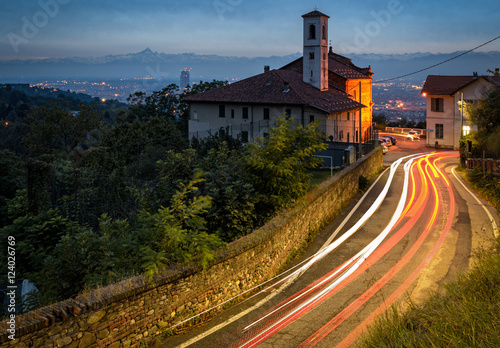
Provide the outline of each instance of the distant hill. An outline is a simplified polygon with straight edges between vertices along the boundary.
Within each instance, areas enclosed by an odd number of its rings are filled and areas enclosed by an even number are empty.
[[[274,70],[300,57],[300,52],[284,56],[256,57],[252,58],[246,57],[207,55],[200,55],[192,53],[172,54],[154,52],[148,48],[142,52],[117,55],[110,55],[99,57],[80,57],[0,61],[0,82],[29,82],[35,79],[49,78],[84,79],[144,78],[149,77],[174,81],[178,79],[181,70],[185,68],[192,68],[191,81],[219,79],[245,78],[262,72],[265,65],[269,65]],[[396,77],[414,72],[445,61],[462,53],[462,51],[444,54],[418,53],[397,55],[389,54],[352,54],[348,55],[357,66],[364,67],[371,66],[374,73],[374,81]],[[410,77],[413,81],[423,81],[428,74],[453,75],[470,75],[474,72],[485,75],[487,69],[494,69],[500,66],[500,52],[473,52]]]

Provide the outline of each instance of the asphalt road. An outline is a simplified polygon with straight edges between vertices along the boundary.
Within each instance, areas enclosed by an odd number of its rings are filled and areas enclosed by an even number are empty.
[[[343,212],[321,231],[304,253],[289,266],[294,270],[304,268],[288,286],[277,285],[217,315],[211,322],[180,335],[165,338],[158,347],[347,347],[357,339],[374,319],[392,305],[405,306],[408,297],[417,302],[439,290],[442,283],[469,269],[471,264],[473,251],[488,244],[496,233],[489,214],[498,221],[496,213],[484,200],[475,198],[461,182],[461,176],[453,170],[458,164],[458,153],[450,151],[437,151],[424,146],[424,140],[414,141],[401,137],[396,146],[392,146],[384,157],[384,171],[366,195],[359,194]],[[321,259],[317,254],[319,250],[325,251]]]

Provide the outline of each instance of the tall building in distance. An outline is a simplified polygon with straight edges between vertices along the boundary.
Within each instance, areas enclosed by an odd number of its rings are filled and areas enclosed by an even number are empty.
[[[187,88],[190,84],[190,70],[186,68],[182,70],[180,76],[180,87],[181,91]]]

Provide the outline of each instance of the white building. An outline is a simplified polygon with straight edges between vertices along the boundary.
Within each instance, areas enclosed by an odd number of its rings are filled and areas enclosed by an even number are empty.
[[[469,123],[468,106],[475,103],[482,98],[487,90],[495,86],[500,87],[500,76],[479,76],[475,74],[471,76],[452,76],[428,75],[421,94],[427,97],[427,136],[426,144],[429,146],[436,146],[448,148],[458,149],[461,136],[466,135],[471,131],[476,130]]]
[[[314,11],[303,15],[303,56],[279,69],[272,70],[266,67],[263,73],[234,83],[185,98],[190,105],[189,133],[193,136],[203,137],[216,132],[230,131],[233,136],[240,135],[242,139],[249,141],[258,136],[264,136],[268,131],[268,127],[274,125],[273,120],[284,115],[293,118],[295,122],[305,125],[313,121],[320,121],[320,128],[333,141],[357,143],[371,138],[372,112],[372,74],[370,68],[360,68],[354,65],[350,59],[334,53],[328,46],[328,16],[318,11]]]

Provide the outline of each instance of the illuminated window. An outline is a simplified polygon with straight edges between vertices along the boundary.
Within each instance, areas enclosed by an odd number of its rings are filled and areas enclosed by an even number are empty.
[[[469,134],[470,132],[470,126],[463,126],[463,135],[465,136]]]

